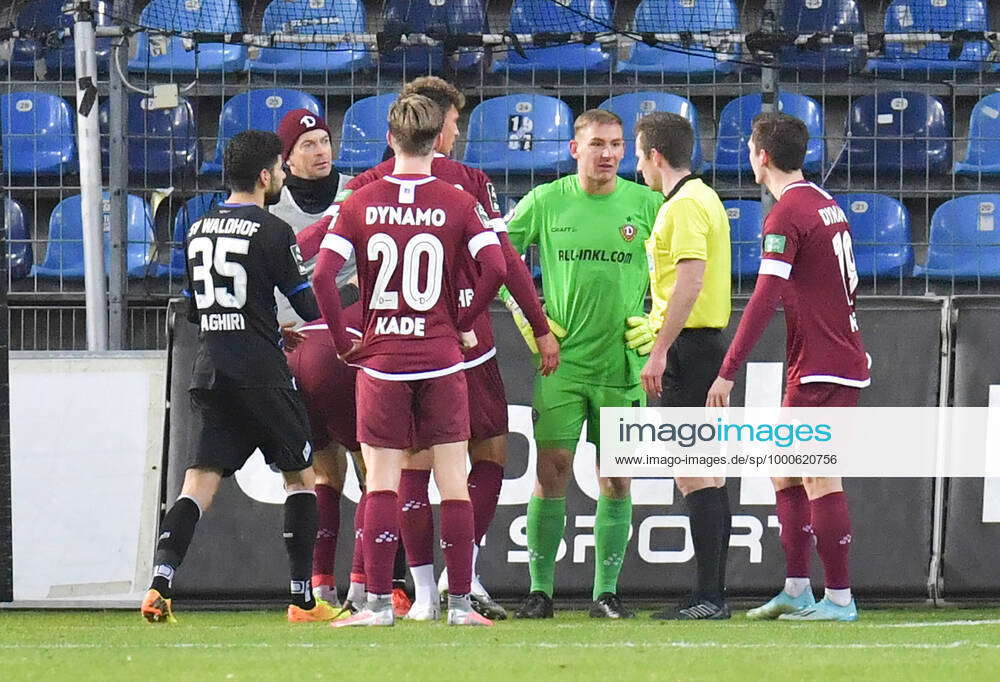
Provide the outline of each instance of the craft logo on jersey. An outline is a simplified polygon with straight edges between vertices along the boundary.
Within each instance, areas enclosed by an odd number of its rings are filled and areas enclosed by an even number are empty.
[[[632,242],[637,234],[637,229],[634,225],[630,223],[626,223],[620,227],[620,232],[623,238],[627,242]]]

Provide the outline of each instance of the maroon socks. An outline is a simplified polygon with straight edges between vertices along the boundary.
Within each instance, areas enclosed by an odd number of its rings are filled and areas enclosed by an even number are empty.
[[[398,494],[399,508],[399,521],[402,538],[406,552],[407,564],[412,567],[433,564],[434,559],[433,552],[434,530],[432,509],[429,500],[428,489],[431,472],[427,470],[402,469]]]
[[[850,587],[849,568],[849,554],[851,542],[851,531],[849,511],[845,493],[841,491],[827,494],[810,502],[813,533],[816,537],[817,551],[824,568],[825,587],[829,589],[845,589]]]
[[[365,499],[363,545],[366,586],[367,592],[371,595],[389,595],[392,591],[393,565],[399,538],[398,507],[397,494],[390,490],[368,491]]]
[[[800,485],[776,491],[777,515],[781,526],[780,537],[786,557],[786,578],[808,578],[810,574],[810,563],[813,541],[810,504],[804,487]]]
[[[340,503],[341,493],[330,486],[318,484],[315,486],[317,513],[317,530],[312,561],[312,576],[333,576],[340,519]]]
[[[443,500],[441,504],[441,543],[448,574],[448,589],[450,595],[460,596],[469,594],[471,590],[472,566],[472,552],[474,536],[473,504],[465,500]]]
[[[504,476],[503,468],[495,462],[484,460],[473,463],[468,476],[468,483],[469,495],[472,506],[474,519],[474,539],[476,543],[480,542],[486,533],[495,515],[499,496]]]

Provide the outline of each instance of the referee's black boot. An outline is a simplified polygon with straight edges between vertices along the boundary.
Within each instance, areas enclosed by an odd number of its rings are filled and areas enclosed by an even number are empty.
[[[727,603],[723,600],[721,605],[705,598],[694,598],[688,602],[675,607],[668,607],[651,615],[653,620],[725,620],[731,618],[731,613]]]
[[[541,591],[532,591],[527,596],[520,607],[515,613],[515,617],[521,619],[545,619],[554,617],[553,608],[553,599]]]
[[[594,618],[625,619],[635,617],[635,613],[630,610],[623,605],[617,594],[606,592],[600,595],[594,603],[589,612],[589,617]]]

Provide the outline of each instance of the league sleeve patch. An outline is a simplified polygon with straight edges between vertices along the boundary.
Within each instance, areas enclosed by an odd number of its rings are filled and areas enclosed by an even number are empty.
[[[763,246],[763,251],[767,253],[784,253],[786,246],[786,238],[784,235],[772,234],[765,235]]]
[[[492,182],[487,182],[486,185],[487,192],[494,212],[499,215],[500,209],[497,194],[494,186]]]
[[[309,275],[309,268],[304,263],[302,257],[300,248],[298,244],[294,244],[289,247],[293,258],[301,275]]]
[[[478,217],[482,223],[484,228],[488,230],[492,230],[492,227],[490,223],[490,219],[488,215],[480,204],[476,203],[475,209]]]
[[[343,189],[336,194],[334,201],[336,203],[341,203],[351,196],[354,190],[348,189]]]

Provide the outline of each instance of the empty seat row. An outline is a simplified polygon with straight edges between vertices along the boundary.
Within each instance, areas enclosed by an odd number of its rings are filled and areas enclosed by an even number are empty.
[[[845,212],[851,227],[854,254],[858,275],[863,278],[888,277],[927,277],[933,279],[1000,279],[1000,194],[976,194],[954,198],[940,205],[931,218],[927,257],[925,263],[915,266],[909,215],[902,203],[892,197],[868,193],[834,194],[835,199]],[[761,204],[757,201],[736,200],[724,202],[730,220],[732,244],[732,274],[737,277],[755,277],[760,263],[762,228]]]
[[[863,278],[925,276],[932,278],[1000,278],[1000,234],[997,217],[1000,206],[1000,194],[981,194],[959,197],[945,202],[932,215],[927,263],[915,267],[909,216],[903,204],[890,196],[869,193],[836,194],[834,198],[846,213],[851,226],[857,272]],[[49,233],[43,263],[33,266],[32,243],[21,203],[8,198],[4,203],[5,221],[9,231],[8,264],[12,280],[32,276],[43,279],[78,280],[84,276],[83,233],[79,195],[60,201],[49,219]],[[226,197],[223,193],[202,194],[186,201],[175,216],[172,230],[173,244],[168,264],[153,263],[155,241],[149,204],[139,196],[127,196],[127,270],[130,277],[171,277],[177,280],[185,276],[184,238],[189,226]],[[732,248],[732,276],[754,278],[759,268],[763,220],[760,201],[728,200],[724,202],[730,220]],[[104,268],[110,269],[109,229],[105,229]],[[103,214],[106,227],[110,221],[109,194],[104,193]]]
[[[43,279],[66,280],[81,280],[84,276],[83,227],[80,194],[66,198],[57,204],[48,221],[49,227],[44,259],[39,265],[34,265],[32,242],[20,203],[9,198],[4,201],[5,216],[9,237],[8,260],[11,278],[16,279],[31,276]],[[148,202],[139,196],[127,195],[126,266],[129,277],[147,277],[150,273],[155,246],[152,215]],[[104,272],[110,272],[110,194],[104,191],[102,201],[102,213],[104,241]]]
[[[847,116],[844,147],[829,164],[825,158],[824,113],[819,103],[810,97],[783,90],[777,108],[804,121],[810,134],[804,169],[813,174],[833,165],[835,171],[861,174],[948,173],[952,168],[951,116],[941,100],[918,92],[888,92],[854,98]],[[569,172],[572,168],[567,142],[572,136],[572,112],[562,100],[539,94],[516,94],[484,100],[471,111],[464,161],[488,172],[517,174]],[[16,176],[53,175],[75,172],[77,163],[73,112],[65,99],[44,93],[20,92],[0,96],[0,120],[3,136],[3,170]],[[185,99],[173,109],[154,109],[149,99],[133,94],[129,96],[128,129],[129,166],[134,173],[163,174],[193,174],[198,168],[198,136],[193,105]],[[323,116],[323,105],[314,96],[292,89],[262,89],[236,95],[227,101],[221,111],[214,154],[200,165],[201,173],[220,174],[223,149],[233,135],[248,128],[274,130],[286,112],[301,107]],[[381,160],[387,128],[387,113],[396,96],[392,93],[359,99],[345,111],[337,168],[353,174],[375,165]],[[753,118],[762,110],[762,96],[752,94],[732,99],[721,112],[713,162],[703,168],[700,138],[696,137],[693,168],[728,178],[750,173],[747,144]],[[971,114],[967,159],[953,166],[959,175],[1000,176],[1000,92],[983,97]],[[634,141],[628,136],[636,120],[651,111],[668,111],[684,115],[698,131],[698,112],[689,100],[667,92],[638,92],[610,97],[599,106],[616,112],[625,123],[628,146],[620,172],[629,177],[635,172]],[[108,151],[109,107],[105,100],[99,109],[105,164]]]
[[[171,74],[255,72],[274,74],[323,74],[351,72],[374,65],[373,47],[357,44],[295,46],[286,42],[263,48],[206,43],[193,50],[178,36],[162,37],[139,33],[136,56],[129,63],[130,70]],[[730,73],[741,54],[737,42],[714,51],[701,44],[669,45],[636,44],[627,57],[615,63],[612,54],[595,44],[526,45],[524,58],[511,50],[495,59],[492,70],[512,73],[609,71],[666,76],[700,77]],[[383,9],[384,33],[480,34],[488,31],[484,0],[387,0]],[[359,0],[273,0],[265,10],[260,31],[269,34],[337,34],[366,32],[365,7]],[[739,12],[734,0],[642,0],[627,28],[638,33],[676,33],[740,31]],[[949,58],[950,44],[886,42],[884,56],[867,61],[868,71],[887,76],[936,75],[979,71],[989,66],[990,48],[985,41],[965,41],[957,58]],[[525,34],[608,31],[614,28],[612,0],[514,0],[507,29]],[[886,33],[985,31],[989,26],[985,0],[891,0],[882,24]],[[153,0],[140,12],[139,25],[178,32],[238,33],[246,30],[237,0]],[[785,0],[776,27],[785,32],[826,34],[864,31],[864,20],[857,0]],[[832,45],[816,49],[783,48],[778,61],[784,67],[816,72],[853,71],[864,67],[864,53],[852,45]],[[34,73],[36,60],[43,58],[50,69],[61,73],[74,70],[71,40],[50,49],[34,38],[16,40],[10,65],[13,71]],[[63,0],[33,0],[17,16],[15,26],[38,31],[59,31],[73,24]],[[441,46],[396,48],[379,55],[379,65],[390,70],[439,63],[444,54]],[[456,51],[452,66],[460,70],[479,66],[485,50],[466,47]],[[111,23],[111,1],[99,0],[96,10],[99,23]],[[101,65],[106,68],[109,49],[106,39],[99,44]]]

